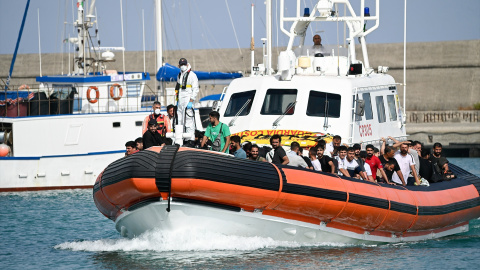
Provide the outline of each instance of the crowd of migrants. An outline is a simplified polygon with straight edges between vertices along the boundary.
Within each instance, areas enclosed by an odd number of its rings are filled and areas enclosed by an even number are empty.
[[[290,143],[290,150],[286,151],[282,146],[281,136],[273,135],[270,139],[270,146],[259,146],[247,141],[242,142],[238,135],[231,136],[228,125],[221,122],[219,112],[213,111],[209,115],[210,122],[205,132],[195,131],[195,141],[189,144],[190,147],[228,153],[236,157],[263,162],[270,162],[274,164],[298,167],[308,170],[320,171],[331,174],[362,179],[366,181],[384,183],[394,185],[427,185],[431,183],[450,180],[456,177],[449,169],[448,161],[442,153],[442,145],[438,143],[433,144],[433,152],[418,141],[399,141],[392,137],[382,138],[382,144],[380,150],[371,144],[367,144],[363,150],[360,144],[355,144],[351,147],[341,142],[341,137],[337,135],[328,143],[322,139],[318,140],[316,145],[305,151],[296,140]],[[167,115],[160,115],[160,103],[156,102],[154,106],[154,113],[146,117],[143,137],[126,143],[127,155],[146,149],[152,146],[172,145],[171,139],[165,137],[166,133],[171,131],[174,118],[174,105],[167,106]],[[304,156],[304,152],[308,153],[308,156]]]

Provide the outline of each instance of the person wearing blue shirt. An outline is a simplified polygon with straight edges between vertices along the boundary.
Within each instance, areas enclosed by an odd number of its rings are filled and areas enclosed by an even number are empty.
[[[231,141],[231,145],[234,152],[233,153],[234,156],[240,158],[247,158],[246,152],[242,149],[241,144],[241,140],[239,136],[235,135],[236,136],[231,136],[230,141]]]

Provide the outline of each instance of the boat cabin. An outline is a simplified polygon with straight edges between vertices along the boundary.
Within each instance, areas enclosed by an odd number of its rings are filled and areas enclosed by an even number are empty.
[[[340,135],[344,142],[352,143],[359,142],[372,142],[387,136],[400,137],[405,135],[405,131],[395,83],[391,76],[382,74],[376,74],[372,77],[365,77],[344,78],[333,76],[316,76],[294,75],[290,81],[281,81],[279,76],[253,77],[238,79],[231,83],[226,94],[220,110],[222,122],[229,124],[232,134],[251,131],[250,136],[281,134],[282,135],[293,135],[299,132],[307,132],[324,135]],[[285,144],[290,145],[287,140]]]
[[[134,139],[141,136],[142,124],[144,118],[148,113],[144,96],[145,82],[150,79],[149,73],[133,73],[119,74],[114,74],[62,76],[48,76],[36,77],[40,85],[37,89],[26,86],[13,88],[21,90],[1,91],[7,101],[3,103],[0,119],[0,143],[5,143],[11,148],[11,155],[22,156],[66,155],[116,150],[120,150],[127,140]],[[31,137],[22,134],[28,134],[32,131],[43,131],[48,127],[49,132],[37,132],[33,141]],[[118,134],[113,138],[98,138],[99,132],[103,134]],[[42,142],[49,146],[45,148],[34,147],[38,142]],[[17,101],[9,98],[17,96]]]
[[[306,7],[304,15],[300,15],[300,1],[297,1],[297,14],[292,17],[284,16],[284,0],[280,4],[280,29],[290,38],[286,50],[279,53],[277,72],[270,67],[269,54],[265,55],[263,63],[252,67],[251,76],[234,80],[229,86],[219,109],[222,122],[229,124],[231,133],[239,135],[245,140],[261,144],[269,144],[268,139],[273,134],[283,135],[282,143],[287,146],[293,141],[299,141],[303,147],[315,145],[315,140],[340,135],[343,143],[372,143],[378,145],[381,138],[390,136],[402,139],[406,136],[403,115],[397,92],[397,84],[392,76],[388,75],[388,67],[379,66],[376,71],[369,65],[365,36],[376,28],[367,29],[363,28],[366,20],[372,20],[378,23],[378,16],[370,15],[367,7],[358,17],[349,2],[320,0],[313,8],[311,13]],[[349,30],[346,48],[337,43],[331,46],[318,44],[311,46],[304,45],[307,30],[312,22],[320,23],[335,22],[344,22]],[[355,53],[355,42],[357,38],[362,46],[363,62],[357,59]],[[348,15],[340,16],[336,10],[343,10],[342,4],[349,11]],[[286,30],[286,22],[290,22],[290,30]],[[299,40],[298,45],[294,46],[295,39]]]

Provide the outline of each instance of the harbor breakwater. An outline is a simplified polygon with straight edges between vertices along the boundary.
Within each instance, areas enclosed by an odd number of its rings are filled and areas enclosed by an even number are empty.
[[[480,103],[480,40],[407,43],[407,72],[406,105],[407,111],[436,111],[455,110],[472,107],[476,103]],[[240,71],[247,75],[250,69],[250,50],[246,49],[176,50],[164,51],[164,62],[176,65],[181,57],[187,58],[192,65],[194,70],[230,72],[236,72]],[[376,69],[380,65],[389,67],[389,74],[393,76],[397,82],[403,83],[403,43],[394,43],[390,44],[368,44],[369,60],[372,67]],[[18,54],[12,80],[13,85],[30,84],[35,84],[35,79],[39,74],[39,54]],[[68,54],[42,54],[42,75],[68,74],[68,66],[72,66],[73,62],[68,60]],[[143,52],[126,52],[125,53],[126,71],[144,71],[144,59]],[[146,71],[151,74],[152,79],[148,84],[150,91],[156,91],[158,83],[154,80],[156,72],[154,51],[147,51],[145,57]],[[0,78],[6,79],[9,71],[12,55],[0,55]],[[123,71],[122,62],[122,53],[116,52],[116,62],[108,63],[107,69],[112,70]],[[220,92],[223,86],[214,87],[207,85],[201,85],[201,96]],[[255,49],[255,64],[261,63],[262,55],[262,47]],[[283,48],[273,48],[274,57],[272,67],[276,67],[277,61],[276,56]],[[403,85],[398,86],[400,99],[403,103]],[[357,45],[357,58],[362,59],[361,49]],[[173,87],[173,83],[166,86]]]

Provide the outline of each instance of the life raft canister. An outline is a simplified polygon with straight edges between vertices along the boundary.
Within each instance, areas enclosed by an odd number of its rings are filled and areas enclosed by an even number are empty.
[[[93,104],[97,102],[99,98],[99,92],[98,87],[94,86],[90,86],[87,90],[87,99],[89,102]],[[95,92],[95,99],[91,98],[91,91],[94,90]]]
[[[113,84],[110,88],[110,96],[113,100],[117,101],[121,99],[123,95],[123,89],[120,84]],[[118,96],[115,96],[115,89],[118,88],[119,94]]]

